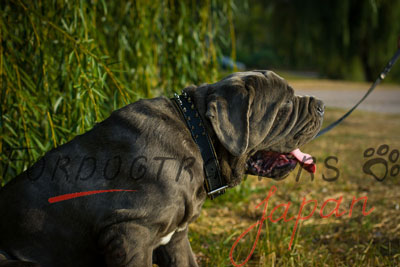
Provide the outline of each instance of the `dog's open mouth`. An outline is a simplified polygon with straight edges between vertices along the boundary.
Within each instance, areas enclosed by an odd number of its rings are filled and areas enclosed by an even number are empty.
[[[256,152],[253,156],[250,157],[247,163],[247,173],[254,175],[278,179],[281,179],[287,176],[296,166],[299,161],[301,166],[301,167],[311,173],[315,173],[316,167],[311,155],[301,152],[299,148],[289,153],[281,153],[270,151],[261,150]]]

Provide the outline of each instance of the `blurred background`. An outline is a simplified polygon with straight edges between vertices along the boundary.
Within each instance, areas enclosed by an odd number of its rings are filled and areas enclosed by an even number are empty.
[[[298,94],[311,94],[322,98],[328,106],[324,126],[338,118],[361,97],[395,52],[400,29],[400,0],[336,1],[301,0],[232,0],[178,1],[174,0],[132,1],[2,0],[0,6],[0,184],[4,185],[46,152],[91,129],[95,123],[104,120],[114,110],[140,99],[172,94],[191,84],[211,83],[234,71],[257,69],[270,69],[287,79]],[[353,197],[368,196],[368,204],[376,208],[370,216],[362,216],[360,203],[352,217],[322,219],[316,214],[299,227],[292,251],[287,250],[293,223],[266,223],[256,249],[247,266],[398,266],[400,262],[400,183],[398,159],[400,124],[400,67],[399,62],[385,80],[358,110],[334,130],[307,145],[303,150],[316,157],[318,169],[314,179],[303,173],[296,179],[298,169],[285,180],[278,182],[249,176],[242,184],[214,201],[207,200],[201,217],[191,226],[190,239],[201,266],[230,266],[229,251],[238,235],[259,219],[262,212],[255,207],[266,195],[272,184],[279,188],[269,207],[291,200],[293,207],[289,213],[296,214],[302,197],[318,199],[320,205],[325,199],[343,196],[343,209],[348,208]],[[247,257],[256,235],[255,231],[240,242],[233,255],[236,262],[240,263]],[[322,178],[337,175],[323,163],[331,155],[338,159],[332,163],[340,173],[333,183]],[[381,157],[387,164],[376,164],[369,168],[381,181],[366,173],[364,168],[368,160]],[[383,144],[388,146],[387,153],[376,153]],[[372,147],[375,153],[369,156],[363,152]]]
[[[350,0],[346,1],[284,0],[261,1],[257,0],[247,0],[241,9],[247,12],[239,12],[235,23],[237,35],[236,41],[237,53],[237,58],[250,68],[273,68],[297,71],[313,77],[319,77],[360,81],[370,81],[375,80],[378,74],[396,49],[397,39],[400,33],[400,1],[356,1]],[[396,68],[389,79],[400,82],[400,69]]]

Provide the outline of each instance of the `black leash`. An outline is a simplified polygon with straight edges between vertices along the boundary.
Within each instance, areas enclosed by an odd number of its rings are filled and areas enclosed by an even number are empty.
[[[315,138],[316,138],[324,134],[329,131],[335,127],[339,124],[353,112],[369,95],[380,83],[387,75],[393,66],[400,56],[400,38],[399,36],[398,45],[398,50],[387,64],[384,69],[376,80],[363,97],[346,113],[340,118],[322,130],[317,134]]]

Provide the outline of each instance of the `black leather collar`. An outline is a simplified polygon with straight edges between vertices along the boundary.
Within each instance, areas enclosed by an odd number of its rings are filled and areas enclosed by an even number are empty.
[[[225,189],[229,186],[227,184],[221,175],[219,165],[213,145],[205,129],[204,124],[191,98],[185,93],[181,95],[174,94],[174,98],[171,98],[184,118],[194,140],[200,149],[204,164],[205,182],[204,182],[208,197],[212,199],[225,193]]]

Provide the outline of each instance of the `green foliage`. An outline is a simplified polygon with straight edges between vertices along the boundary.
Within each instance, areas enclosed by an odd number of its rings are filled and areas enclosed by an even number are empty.
[[[400,0],[374,0],[366,1],[350,0],[330,1],[308,0],[290,0],[286,1],[276,0],[267,1],[255,0],[248,0],[248,11],[239,13],[244,15],[239,16],[235,24],[237,31],[237,47],[238,59],[244,62],[247,66],[261,68],[280,68],[304,70],[314,70],[329,78],[359,80],[374,80],[389,60],[396,50],[397,38],[400,33]],[[400,66],[395,66],[388,78],[394,81],[400,81]]]
[[[0,185],[4,183],[22,171],[46,151],[66,142],[78,134],[84,133],[96,123],[107,117],[111,111],[143,97],[152,97],[179,91],[189,84],[215,81],[217,74],[217,61],[219,38],[228,26],[225,16],[233,1],[165,1],[161,0],[113,1],[98,0],[90,1],[45,0],[37,1],[6,0],[0,2],[0,129]]]

